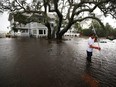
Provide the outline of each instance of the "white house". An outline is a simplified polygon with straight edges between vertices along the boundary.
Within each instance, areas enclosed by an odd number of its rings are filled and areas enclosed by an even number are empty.
[[[48,33],[48,28],[44,25],[40,23],[32,22],[30,25],[31,32],[30,33],[35,36],[38,37],[47,37]]]
[[[14,34],[12,33],[10,34],[23,37],[35,36],[36,37],[46,37],[48,33],[48,30],[46,26],[41,23],[36,22],[32,22],[25,24],[20,23],[16,22],[13,15],[11,14],[9,15],[10,27],[13,28],[14,26],[13,24],[15,23],[15,28],[19,31]],[[44,18],[41,17],[37,15],[36,17],[38,18],[35,18],[39,20],[39,18],[41,22],[44,21]],[[28,16],[28,14],[25,15]]]
[[[65,36],[79,36],[80,34],[75,32],[75,29],[73,28],[69,29],[64,35]]]
[[[18,36],[26,37],[29,36],[42,37],[47,37],[48,31],[47,27],[44,25],[40,23],[34,22],[30,22],[32,23],[28,23],[25,25],[23,24],[17,25],[18,32],[15,34]]]

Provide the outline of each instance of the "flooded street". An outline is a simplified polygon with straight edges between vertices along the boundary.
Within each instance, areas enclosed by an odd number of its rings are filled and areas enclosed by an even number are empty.
[[[67,40],[62,42],[63,43],[58,43],[55,41],[50,42],[50,41],[44,39],[24,38],[25,39],[17,38],[0,38],[0,87],[116,87],[116,40],[112,41],[105,39],[100,39],[107,42],[108,43],[100,43],[101,49],[103,49],[99,52],[98,50],[94,50],[91,64],[86,61],[86,49],[87,39],[85,38],[71,38],[71,40]],[[98,45],[97,43],[94,44]]]

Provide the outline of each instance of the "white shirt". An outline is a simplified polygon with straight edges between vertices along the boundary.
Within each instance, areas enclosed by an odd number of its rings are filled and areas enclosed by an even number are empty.
[[[94,39],[93,39],[90,37],[89,37],[87,45],[87,50],[88,52],[92,52],[93,50],[93,48],[89,48],[91,47],[89,46],[94,44]]]

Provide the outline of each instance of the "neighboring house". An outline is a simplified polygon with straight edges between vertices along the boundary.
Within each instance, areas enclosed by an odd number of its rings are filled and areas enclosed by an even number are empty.
[[[75,37],[80,35],[80,34],[75,32],[74,28],[70,29],[63,35],[66,36],[75,36]]]

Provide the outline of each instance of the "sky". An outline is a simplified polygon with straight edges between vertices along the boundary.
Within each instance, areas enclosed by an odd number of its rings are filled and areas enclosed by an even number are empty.
[[[108,23],[114,28],[116,28],[116,19],[113,19],[110,15],[106,17],[102,16],[100,16],[102,13],[98,8],[96,9],[95,9],[94,13],[99,16],[97,16],[97,17],[101,19],[104,24]]]
[[[7,12],[2,13],[4,14],[0,13],[0,32],[6,32],[4,33],[9,32],[10,28],[9,25],[10,27],[10,22],[8,20],[8,16],[9,16]],[[32,2],[30,1],[32,0],[27,0],[28,3]]]
[[[8,32],[10,29],[7,28],[10,26],[10,22],[8,20],[8,13],[6,12],[5,11],[2,15],[0,12],[0,32]]]
[[[108,23],[114,28],[116,28],[116,19],[112,19],[112,18],[113,17],[109,16],[105,18],[104,17],[103,21],[105,24]]]

